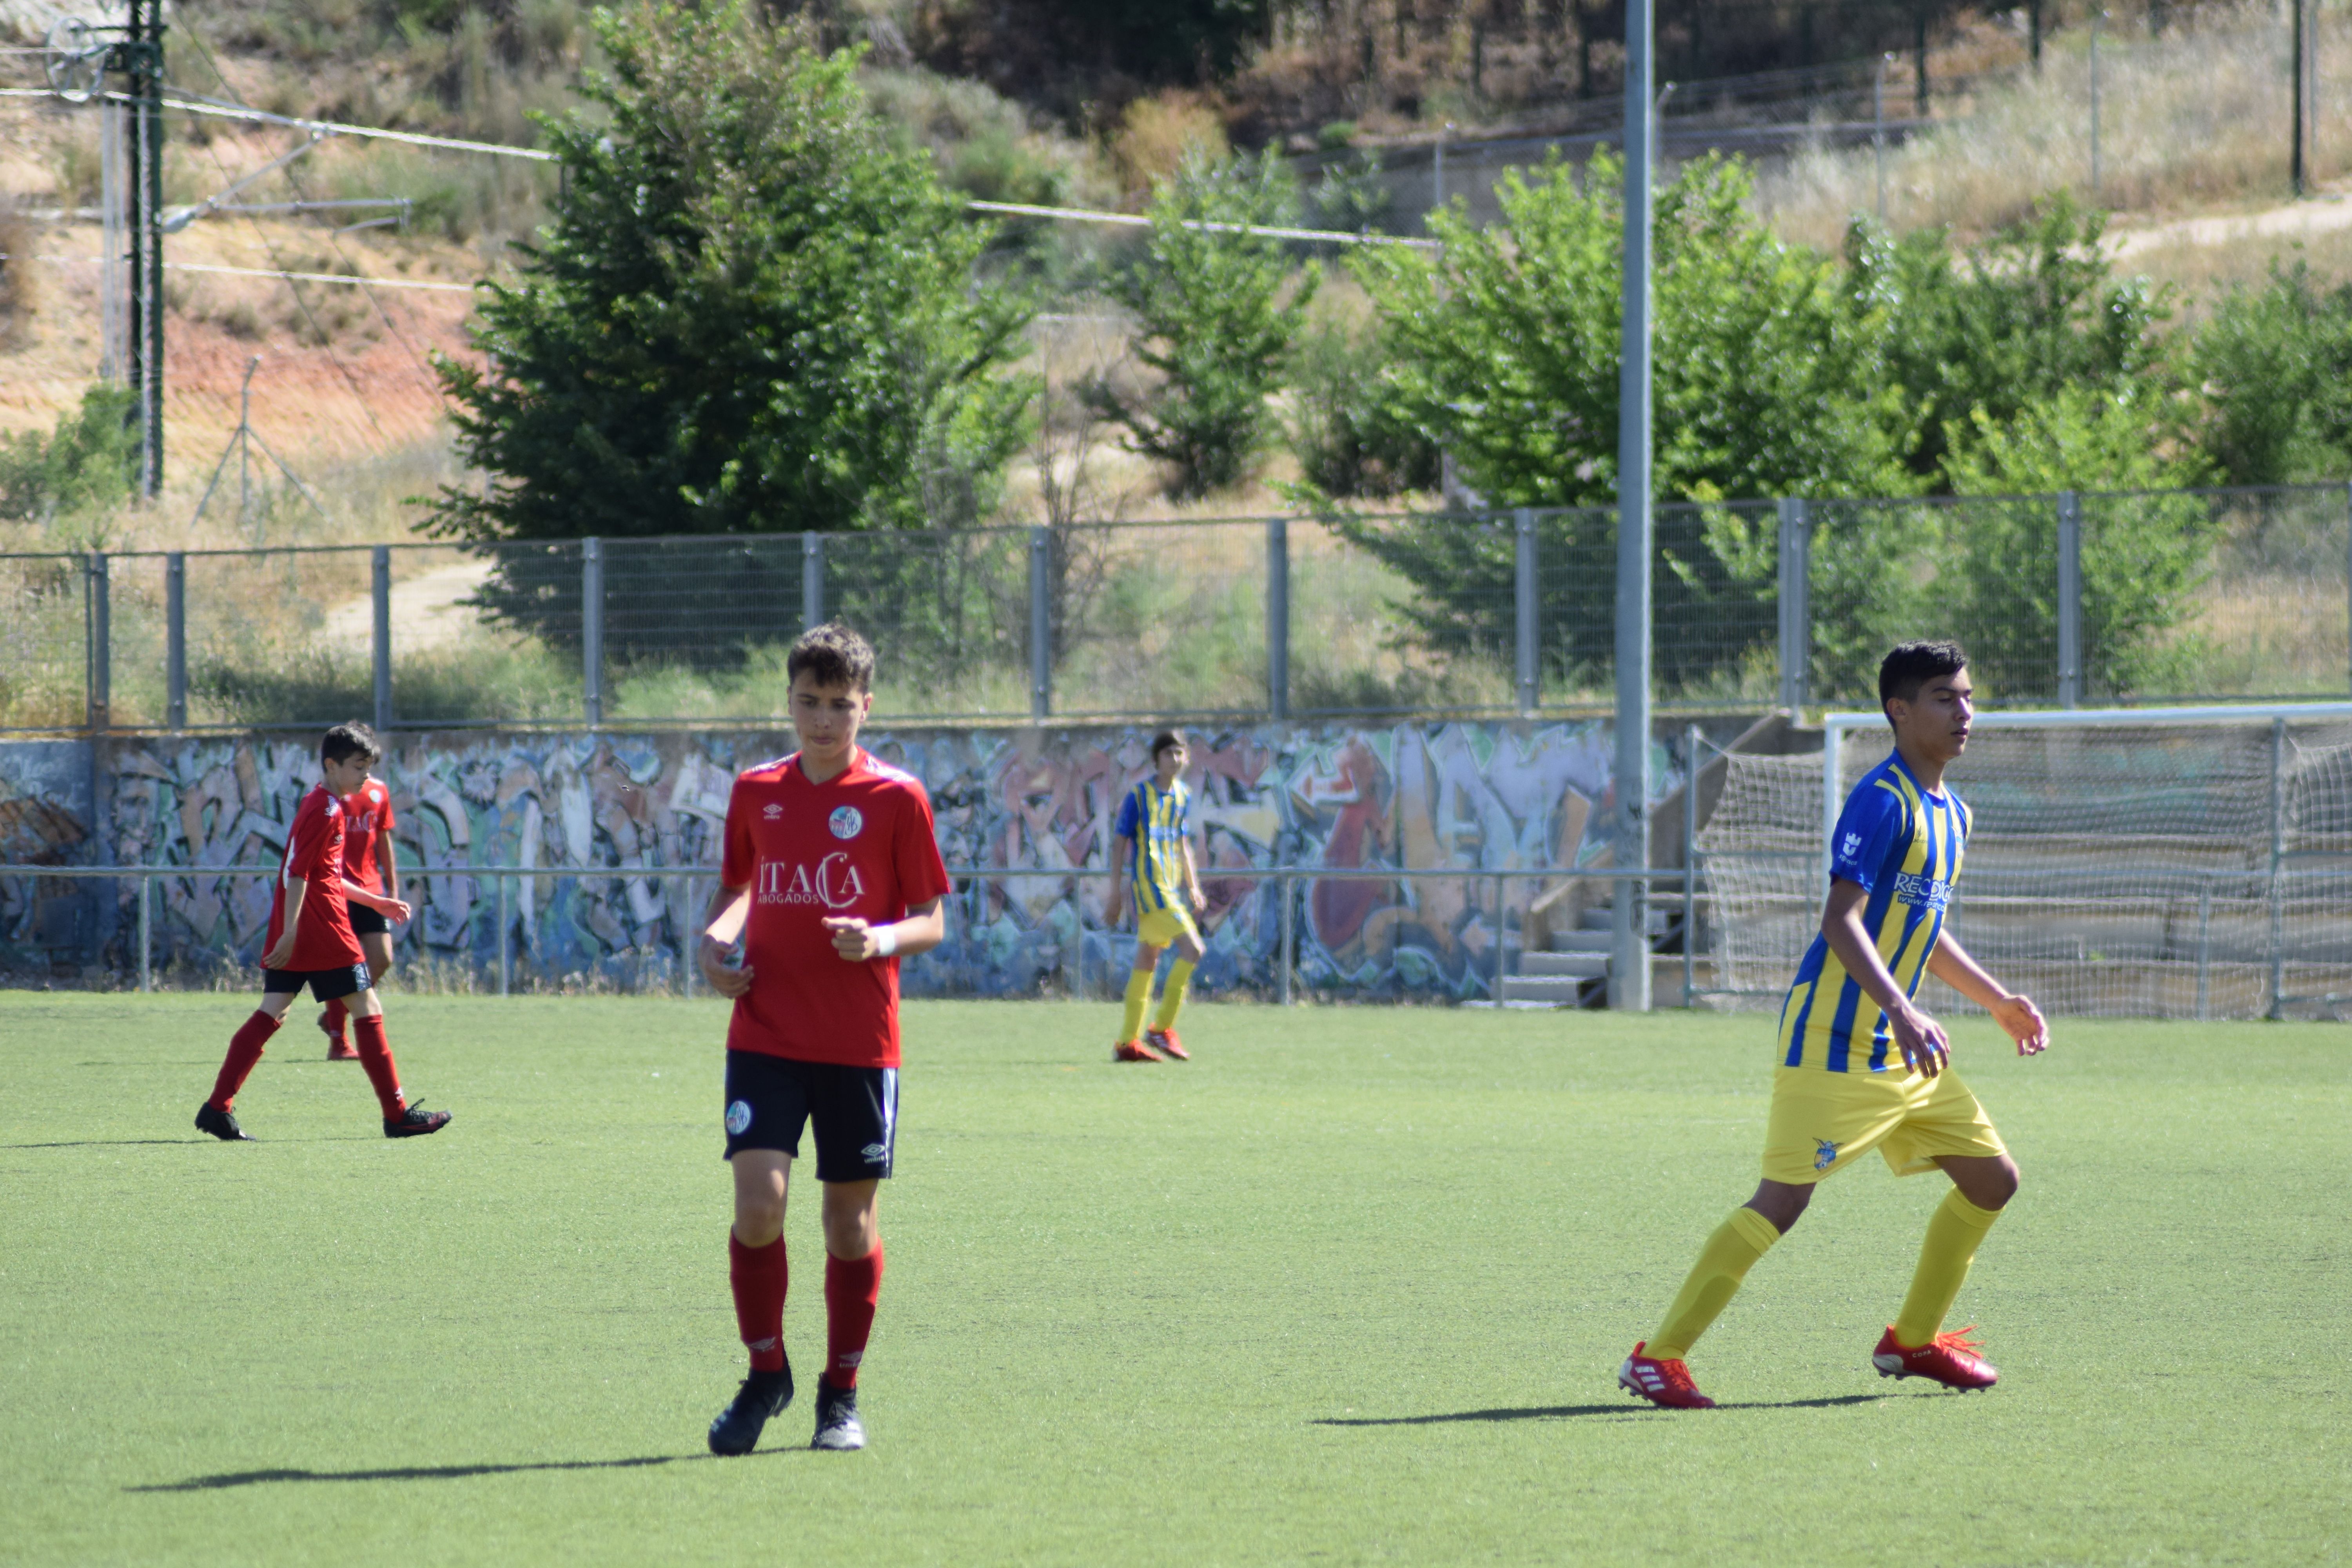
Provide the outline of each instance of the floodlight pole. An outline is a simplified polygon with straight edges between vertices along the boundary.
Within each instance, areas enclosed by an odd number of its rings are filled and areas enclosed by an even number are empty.
[[[158,495],[163,486],[163,294],[162,275],[163,23],[162,17],[163,0],[128,0],[125,41],[113,61],[129,76],[132,170],[130,189],[131,272],[127,322],[128,375],[140,432],[140,483],[148,497]]]
[[[1618,554],[1614,648],[1616,683],[1613,837],[1615,865],[1631,868],[1649,865],[1647,822],[1651,717],[1652,521],[1652,162],[1654,151],[1654,0],[1627,0],[1620,416]],[[1646,1013],[1652,1005],[1644,882],[1630,879],[1613,883],[1610,1006]]]

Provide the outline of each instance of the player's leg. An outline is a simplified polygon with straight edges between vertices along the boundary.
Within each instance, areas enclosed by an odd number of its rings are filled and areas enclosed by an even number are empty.
[[[234,1033],[212,1091],[196,1114],[195,1127],[223,1141],[250,1141],[233,1115],[234,1099],[263,1055],[267,1041],[278,1030],[286,1013],[299,995],[304,977],[292,971],[265,971],[265,992],[254,1014]]]
[[[1818,1068],[1776,1068],[1759,1184],[1752,1196],[1712,1232],[1656,1331],[1635,1347],[1620,1369],[1620,1384],[1663,1405],[1693,1409],[1713,1404],[1692,1384],[1685,1361],[1689,1350],[1734,1298],[1750,1269],[1805,1213],[1816,1184],[1888,1137],[1901,1122],[1906,1104],[1901,1088],[1883,1081],[1884,1075],[1830,1073]]]
[[[808,1066],[751,1052],[730,1051],[727,1055],[724,1121],[734,1199],[729,1242],[730,1284],[740,1337],[750,1360],[749,1371],[733,1401],[711,1424],[708,1438],[713,1453],[736,1456],[752,1451],[768,1419],[791,1403],[794,1388],[782,1335],[782,1317],[789,1279],[786,1248],[782,1236],[791,1167],[799,1152],[800,1132],[807,1119]]]
[[[1124,1014],[1118,1039],[1114,1050],[1115,1061],[1160,1061],[1160,1054],[1142,1040],[1145,1016],[1150,1000],[1153,981],[1162,947],[1139,940],[1124,1000]]]
[[[1941,1328],[1970,1269],[1976,1251],[2019,1188],[2019,1171],[1973,1095],[1957,1075],[1948,1070],[1924,1097],[1920,1109],[1888,1146],[1888,1162],[1901,1171],[1916,1170],[1931,1162],[1953,1182],[1929,1222],[1915,1274],[1895,1322],[1888,1328],[1872,1356],[1883,1375],[1927,1377],[1958,1389],[1991,1387],[1999,1373],[1979,1354],[1966,1330],[1946,1335]]]
[[[1189,1056],[1174,1026],[1187,995],[1191,979],[1204,950],[1196,929],[1188,919],[1182,921],[1171,944],[1174,953],[1169,979],[1145,1039],[1149,1047],[1178,1060],[1190,1060]]]
[[[358,1055],[378,1100],[387,1138],[403,1138],[429,1135],[444,1128],[452,1120],[450,1111],[427,1111],[407,1101],[400,1086],[396,1066],[389,1047],[383,1007],[365,964],[331,983],[334,990],[350,984],[354,989],[341,994],[348,997]]]
[[[827,1359],[817,1389],[814,1447],[833,1450],[861,1449],[865,1437],[855,1392],[876,1313],[886,1258],[877,1222],[879,1184],[892,1173],[898,1111],[897,1069],[823,1066],[813,1074],[812,1122],[815,1139],[826,1257]]]

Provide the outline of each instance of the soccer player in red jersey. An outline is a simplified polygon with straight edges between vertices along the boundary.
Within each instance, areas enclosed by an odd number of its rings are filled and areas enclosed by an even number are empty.
[[[347,900],[362,904],[397,921],[409,918],[408,904],[345,882],[345,814],[341,800],[362,787],[382,750],[368,727],[353,722],[329,730],[321,744],[322,782],[305,796],[291,825],[277,883],[262,960],[265,985],[261,1005],[235,1035],[211,1095],[196,1113],[195,1127],[223,1141],[250,1141],[233,1114],[234,1099],[304,985],[322,1002],[352,996],[358,1056],[379,1099],[386,1138],[404,1138],[436,1133],[451,1120],[448,1111],[427,1112],[404,1100],[369,969],[348,919]]]
[[[884,1259],[877,1219],[879,1182],[892,1174],[899,1058],[898,959],[933,949],[945,936],[942,899],[950,889],[926,791],[915,777],[881,763],[856,744],[870,707],[875,652],[858,634],[835,622],[804,633],[788,654],[789,703],[801,750],[739,775],[729,804],[720,883],[708,908],[699,966],[716,993],[734,999],[725,1069],[725,1153],[734,1174],[730,1277],[740,1336],[750,1353],[750,1374],[708,1435],[712,1452],[735,1456],[752,1450],[767,1420],[789,1404],[793,1387],[781,1328],[788,1277],[782,1230],[790,1171],[804,1122],[814,1131],[826,1260],[827,1357],[818,1385],[814,1448],[843,1450],[865,1446],[855,1386],[875,1313]]]
[[[395,821],[388,786],[372,777],[341,802],[345,816],[344,879],[352,886],[398,900],[400,895],[394,831]],[[346,911],[373,978],[389,974],[394,960],[392,921],[379,910],[352,901]],[[358,1060],[358,1055],[344,1034],[348,1007],[341,997],[326,1002],[317,1024],[329,1038],[329,1060]]]

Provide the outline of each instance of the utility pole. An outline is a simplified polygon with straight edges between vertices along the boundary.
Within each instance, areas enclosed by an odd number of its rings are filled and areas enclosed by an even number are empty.
[[[1649,852],[1647,823],[1651,715],[1652,375],[1652,161],[1654,153],[1654,0],[1627,0],[1620,416],[1619,517],[1614,637],[1615,701],[1613,859],[1620,868],[1645,869]],[[1613,883],[1610,1005],[1614,1008],[1648,1012],[1651,988],[1644,881],[1629,879]]]
[[[163,476],[163,297],[162,273],[163,157],[163,0],[128,0],[125,38],[109,63],[128,76],[131,176],[129,194],[130,285],[126,327],[127,374],[140,431],[141,487],[149,498],[161,492]]]
[[[2308,0],[2292,0],[2292,67],[2293,72],[2291,158],[2291,183],[2294,195],[2298,198],[2307,195],[2309,185],[2306,141],[2310,107],[2306,88],[2312,39],[2308,16]]]

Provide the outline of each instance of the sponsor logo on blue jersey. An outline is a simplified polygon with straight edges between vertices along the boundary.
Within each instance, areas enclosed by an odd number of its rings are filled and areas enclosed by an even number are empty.
[[[1895,896],[1900,901],[1914,908],[1938,912],[1946,909],[1949,900],[1951,884],[1946,879],[1908,872],[1898,872],[1895,879]]]

